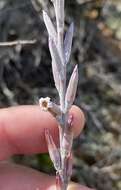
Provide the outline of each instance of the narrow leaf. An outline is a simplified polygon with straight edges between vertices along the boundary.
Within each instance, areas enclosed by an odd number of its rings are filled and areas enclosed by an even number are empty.
[[[52,71],[55,84],[55,86],[59,93],[60,89],[60,76],[58,75],[60,75],[58,70],[57,67],[57,66],[54,60],[52,60]]]
[[[43,13],[43,18],[47,29],[49,36],[54,40],[55,44],[57,40],[57,34],[54,26],[50,18],[44,10]]]
[[[66,104],[65,108],[66,112],[72,105],[74,101],[76,93],[78,81],[78,66],[76,65],[71,76],[68,86],[65,99],[65,104]]]
[[[52,59],[52,61],[53,65],[51,66],[55,66],[57,70],[57,72],[58,72],[61,79],[64,77],[63,74],[63,67],[59,53],[57,47],[55,43],[51,37],[49,37],[49,47]],[[55,68],[54,71],[56,71]]]
[[[45,136],[47,143],[49,154],[51,159],[53,163],[55,168],[57,171],[60,170],[61,166],[61,162],[60,153],[56,146],[50,133],[48,129],[45,129]]]
[[[65,59],[65,63],[68,63],[69,61],[70,56],[71,52],[72,44],[74,29],[74,24],[72,23],[69,28],[65,36],[64,45],[64,51]]]

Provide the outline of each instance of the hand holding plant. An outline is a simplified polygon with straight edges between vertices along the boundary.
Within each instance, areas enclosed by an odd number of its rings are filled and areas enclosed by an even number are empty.
[[[70,180],[72,172],[72,150],[73,138],[79,134],[83,127],[84,123],[84,118],[83,114],[80,109],[75,106],[72,107],[75,97],[77,88],[78,80],[78,69],[77,64],[75,67],[70,78],[69,84],[68,84],[66,89],[66,73],[67,65],[70,59],[72,42],[73,37],[74,27],[73,22],[70,26],[68,30],[64,36],[64,0],[52,0],[54,6],[56,18],[56,29],[46,12],[43,11],[43,15],[44,21],[48,31],[49,37],[49,47],[52,60],[52,70],[56,88],[58,92],[60,101],[58,105],[51,101],[49,97],[45,98],[41,98],[39,102],[41,107],[42,112],[38,106],[24,106],[16,107],[5,109],[0,109],[0,160],[3,160],[13,155],[18,154],[23,154],[42,153],[47,151],[45,140],[46,140],[50,157],[53,163],[56,170],[56,186],[53,176],[49,177],[41,173],[25,167],[20,166],[4,162],[0,164],[0,189],[3,190],[52,190],[56,189],[57,190],[77,190],[90,190],[87,188],[79,185],[73,184],[69,185]],[[58,137],[58,130],[59,132],[59,140]],[[44,112],[42,111],[47,111],[49,112]]]
[[[53,136],[54,142],[58,141],[57,137],[58,135],[57,124],[54,118],[47,112],[42,112],[38,106],[18,106],[20,107],[15,107],[3,109],[0,110],[0,161],[1,159],[0,168],[0,190],[55,190],[55,177],[49,176],[41,173],[29,168],[9,163],[9,162],[2,161],[7,159],[11,156],[17,154],[30,154],[47,152],[46,142],[44,136],[44,128],[48,127],[52,136]],[[74,136],[78,136],[84,125],[84,118],[83,114],[78,107],[74,106],[71,110],[71,112],[74,116],[73,126]],[[76,184],[70,184],[68,190],[88,190],[90,189]]]

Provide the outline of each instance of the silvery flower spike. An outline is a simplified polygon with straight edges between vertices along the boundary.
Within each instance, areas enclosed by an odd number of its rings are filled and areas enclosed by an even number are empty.
[[[56,18],[56,27],[55,27],[47,13],[43,10],[43,18],[48,32],[49,38],[48,36],[49,46],[50,52],[52,60],[52,68],[55,85],[57,89],[59,96],[60,101],[58,105],[52,102],[49,97],[44,98],[40,98],[39,102],[40,106],[43,111],[48,111],[57,119],[60,139],[59,148],[57,148],[50,133],[48,129],[45,129],[45,137],[47,142],[49,154],[52,161],[56,170],[56,190],[67,190],[68,184],[71,176],[72,170],[72,155],[73,131],[72,129],[73,125],[73,115],[69,115],[69,111],[74,101],[76,93],[78,81],[78,68],[76,64],[72,74],[67,88],[66,87],[66,68],[70,58],[71,53],[72,41],[73,37],[74,27],[73,22],[70,26],[65,35],[64,32],[64,0],[51,0],[54,6]]]

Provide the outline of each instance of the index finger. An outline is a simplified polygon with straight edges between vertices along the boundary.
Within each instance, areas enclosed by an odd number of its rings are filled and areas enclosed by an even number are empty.
[[[47,148],[44,135],[44,130],[45,128],[49,128],[52,135],[56,144],[58,141],[58,129],[56,120],[52,116],[50,113],[41,111],[39,107],[40,106],[20,106],[16,107],[1,109],[0,112],[0,160],[7,158],[12,155],[15,154],[27,154],[38,153],[47,152]],[[71,110],[71,113],[73,113],[74,122],[74,132],[76,136],[78,135],[83,127],[84,123],[84,116],[82,112],[78,107],[74,106]]]

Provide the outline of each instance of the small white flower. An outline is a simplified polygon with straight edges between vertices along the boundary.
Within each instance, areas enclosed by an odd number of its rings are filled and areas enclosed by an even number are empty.
[[[50,98],[48,97],[44,98],[40,98],[39,100],[39,104],[42,110],[44,111],[48,111],[48,109],[50,106]]]
[[[40,98],[39,100],[39,104],[42,110],[44,111],[48,111],[55,117],[59,116],[61,113],[60,106],[52,102],[49,97],[45,97],[47,98]]]

